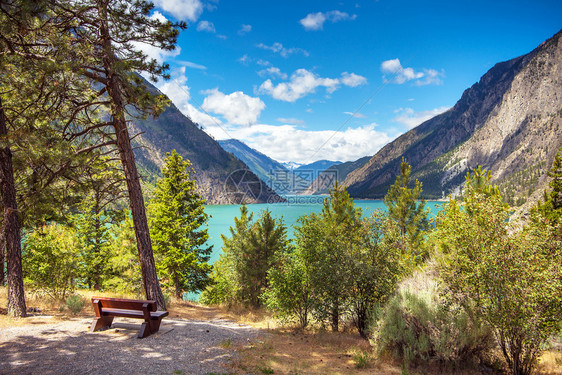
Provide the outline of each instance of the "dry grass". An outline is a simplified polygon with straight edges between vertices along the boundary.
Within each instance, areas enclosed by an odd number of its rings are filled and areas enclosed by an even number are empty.
[[[316,332],[318,333],[289,331],[281,329],[276,329],[263,341],[237,348],[240,354],[239,359],[233,366],[233,372],[237,374],[247,373],[304,374],[400,374],[400,369],[395,365],[376,360],[372,349],[368,343],[356,334],[342,333],[335,334],[324,332]]]
[[[390,360],[378,358],[372,347],[355,332],[335,333],[323,331],[298,331],[279,326],[265,310],[250,310],[238,307],[229,309],[221,306],[210,307],[191,302],[172,300],[169,307],[170,317],[198,320],[227,319],[258,328],[268,333],[262,341],[248,343],[243,345],[227,342],[220,344],[239,353],[238,359],[231,365],[230,374],[256,373],[254,374],[377,374],[386,375],[402,373],[401,365]],[[11,318],[6,315],[6,287],[0,287],[0,328],[17,325],[52,323],[65,320],[72,315],[67,309],[61,309],[62,302],[30,294],[26,296],[27,307],[41,310],[31,313],[29,318]],[[562,345],[558,342],[552,350],[545,352],[541,358],[536,374],[543,375],[562,374]],[[409,374],[470,374],[479,373],[478,369],[464,369],[446,370],[433,366],[411,369]],[[78,316],[93,317],[93,311],[89,302],[92,296],[97,295],[110,297],[137,298],[139,296],[127,296],[108,293],[81,290],[76,292],[87,300],[86,305]]]

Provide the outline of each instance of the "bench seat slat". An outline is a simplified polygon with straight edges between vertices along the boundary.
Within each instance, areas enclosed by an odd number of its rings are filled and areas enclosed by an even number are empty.
[[[135,310],[122,309],[112,308],[107,308],[103,307],[102,310],[102,316],[130,317],[135,318],[144,319],[143,311]],[[160,319],[169,315],[168,311],[156,311],[151,313],[150,311],[151,319]]]

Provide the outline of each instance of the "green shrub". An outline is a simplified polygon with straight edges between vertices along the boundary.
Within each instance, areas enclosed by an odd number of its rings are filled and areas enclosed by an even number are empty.
[[[83,297],[77,294],[73,294],[66,299],[65,304],[67,309],[71,311],[71,313],[76,315],[82,311],[85,305],[86,301]]]
[[[73,290],[78,267],[79,249],[74,231],[70,228],[57,224],[50,224],[38,228],[25,237],[23,249],[22,266],[26,284],[32,291],[38,291],[58,300],[64,301],[67,294]]]
[[[479,322],[472,319],[463,309],[449,305],[445,305],[440,295],[437,283],[429,273],[418,273],[402,283],[396,296],[391,299],[384,309],[378,326],[377,341],[379,351],[388,353],[394,357],[403,361],[406,369],[411,364],[429,361],[451,362],[462,361],[469,361],[479,358],[493,347],[493,339],[490,329]]]
[[[371,359],[369,354],[361,351],[358,351],[353,357],[354,364],[357,369],[368,368],[370,365],[370,359]]]

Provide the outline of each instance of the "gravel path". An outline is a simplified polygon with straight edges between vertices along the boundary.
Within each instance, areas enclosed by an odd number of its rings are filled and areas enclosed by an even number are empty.
[[[229,371],[225,366],[236,354],[229,345],[258,339],[260,331],[254,328],[219,319],[208,321],[199,321],[179,319],[164,319],[158,333],[143,339],[136,338],[140,325],[139,320],[116,318],[111,330],[92,333],[88,331],[92,319],[78,318],[63,322],[42,324],[36,321],[24,326],[7,328],[0,331],[0,374],[59,374],[194,374],[225,373]]]

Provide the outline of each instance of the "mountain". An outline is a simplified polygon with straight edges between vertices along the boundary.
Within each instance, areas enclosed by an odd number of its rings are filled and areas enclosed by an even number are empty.
[[[231,153],[246,164],[250,170],[254,173],[272,189],[281,194],[287,194],[292,190],[289,181],[291,180],[292,174],[284,165],[274,160],[260,152],[248,146],[244,143],[235,139],[219,140],[218,142],[224,150]]]
[[[311,170],[319,173],[331,167],[331,166],[340,164],[343,162],[338,161],[320,160],[312,163],[301,165],[293,170],[298,171]]]
[[[334,187],[336,181],[342,183],[349,173],[365,165],[371,158],[371,156],[366,156],[355,161],[345,162],[333,165],[319,173],[318,177],[312,182],[308,188],[301,193],[303,195],[307,195],[328,194],[330,189]]]
[[[342,163],[338,161],[320,160],[312,163],[302,165],[292,170],[296,177],[300,179],[301,183],[295,193],[300,194],[304,194],[304,192],[308,190],[310,186],[321,174],[323,172],[332,166],[337,165]]]
[[[304,164],[293,162],[285,162],[280,164],[284,165],[283,166],[290,170],[298,168]]]
[[[305,178],[310,174],[303,172],[297,172],[298,168],[294,170],[289,169],[282,163],[276,161],[236,139],[218,141],[223,148],[245,163],[249,168],[256,175],[278,194],[282,195],[295,194],[307,188],[311,181]],[[300,177],[301,173],[304,177]],[[296,166],[296,163],[291,164]]]
[[[208,204],[257,203],[279,201],[283,200],[254,174],[244,163],[226,151],[197,125],[179,111],[175,105],[171,104],[158,118],[131,119],[131,134],[138,134],[133,140],[137,165],[143,178],[143,184],[148,191],[154,187],[155,180],[161,176],[160,171],[163,165],[166,154],[174,148],[182,157],[191,160],[199,190]],[[155,92],[158,90],[148,82],[149,88]]]
[[[519,204],[527,200],[535,200],[547,184],[546,172],[562,142],[562,30],[528,54],[495,65],[478,82],[465,91],[453,108],[423,123],[385,146],[364,165],[348,174],[344,183],[352,197],[367,198],[382,198],[399,173],[399,166],[403,156],[412,166],[412,177],[423,182],[424,195],[428,198],[440,198],[447,194],[457,193],[464,183],[466,173],[479,165],[492,172],[494,183],[499,185],[504,195],[511,204]]]

